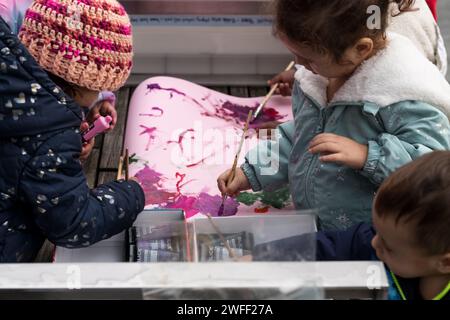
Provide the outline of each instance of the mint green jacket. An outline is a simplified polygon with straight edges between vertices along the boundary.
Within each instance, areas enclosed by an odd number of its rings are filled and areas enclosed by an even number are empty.
[[[319,226],[322,230],[345,229],[359,222],[371,220],[372,202],[377,189],[386,177],[403,165],[433,150],[450,150],[450,127],[447,110],[450,110],[450,87],[436,68],[418,53],[412,58],[404,58],[405,50],[413,50],[403,37],[391,35],[392,39],[385,53],[368,60],[337,93],[330,103],[326,102],[325,92],[327,80],[304,69],[297,71],[292,100],[294,120],[278,126],[275,140],[263,141],[246,155],[246,162],[241,166],[254,191],[277,189],[288,184],[296,209],[318,209]],[[322,163],[318,156],[308,152],[308,147],[312,139],[320,133],[331,133],[349,138],[362,144],[368,145],[368,158],[362,171],[335,163]],[[419,70],[419,75],[411,70],[410,64]],[[411,80],[415,75],[423,77]]]

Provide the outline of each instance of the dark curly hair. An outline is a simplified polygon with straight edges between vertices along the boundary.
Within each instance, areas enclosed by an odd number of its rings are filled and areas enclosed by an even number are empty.
[[[307,44],[319,52],[328,52],[338,61],[346,50],[356,43],[360,38],[369,37],[374,40],[376,47],[385,34],[389,17],[391,3],[396,3],[399,9],[397,14],[412,10],[415,0],[276,0],[272,3],[275,17],[274,30],[275,36],[284,35],[294,43]],[[368,27],[368,21],[373,12],[368,9],[376,7],[380,15],[380,27],[375,29]]]

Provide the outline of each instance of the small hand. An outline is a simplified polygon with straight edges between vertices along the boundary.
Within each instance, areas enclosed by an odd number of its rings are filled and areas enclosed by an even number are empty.
[[[222,194],[223,195],[237,196],[241,191],[249,190],[251,186],[246,176],[241,168],[237,168],[235,176],[233,180],[227,183],[228,178],[231,171],[232,170],[228,170],[221,174],[217,180],[218,187]]]
[[[253,256],[251,255],[244,255],[246,256],[239,257],[234,260],[234,261],[239,262],[252,262],[253,260]]]
[[[273,87],[272,86],[278,83],[279,85],[278,89],[274,92],[277,94],[281,94],[283,96],[291,96],[292,94],[292,88],[295,80],[294,76],[296,71],[295,70],[291,70],[289,71],[284,71],[280,73],[268,81],[269,86]]]
[[[357,170],[361,170],[364,166],[367,160],[368,152],[368,146],[359,143],[351,139],[337,135],[328,133],[324,133],[316,136],[311,142],[309,148],[309,152],[321,155],[319,159],[323,162],[332,162],[342,164]]]
[[[83,142],[82,149],[80,155],[80,160],[83,162],[87,159],[92,151],[93,148],[95,143],[95,138],[92,138],[92,139],[84,143]],[[89,129],[89,124],[86,122],[82,122],[80,126],[80,131],[83,132]]]
[[[114,105],[107,101],[103,101],[92,108],[87,115],[86,119],[89,123],[93,123],[95,120],[101,116],[105,116],[109,115],[112,117],[112,121],[110,125],[110,128],[105,132],[111,131],[115,126],[117,122],[117,112],[114,106]]]

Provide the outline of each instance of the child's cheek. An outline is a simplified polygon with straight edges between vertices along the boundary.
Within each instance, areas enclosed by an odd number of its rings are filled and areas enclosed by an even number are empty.
[[[376,250],[376,254],[379,260],[380,260],[386,263],[386,261],[384,260],[386,260],[382,252],[382,250]]]
[[[385,251],[379,244],[377,241],[372,241],[372,245],[376,252],[376,254],[379,260],[384,261],[382,262],[387,263],[387,259]]]

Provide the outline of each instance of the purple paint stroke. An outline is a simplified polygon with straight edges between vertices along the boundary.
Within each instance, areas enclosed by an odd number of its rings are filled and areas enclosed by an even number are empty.
[[[180,209],[184,211],[185,213],[186,218],[189,218],[195,215],[199,212],[199,210],[195,208],[195,206],[198,200],[194,197],[190,197],[184,196],[183,195],[178,197],[175,201],[166,205],[165,208],[174,209]]]
[[[145,196],[145,205],[159,205],[166,204],[172,202],[176,198],[177,194],[166,190],[162,188],[162,174],[155,171],[147,166],[144,167],[144,168],[137,172],[135,176],[140,182],[144,192]]]
[[[187,96],[185,93],[178,90],[174,88],[162,88],[159,84],[155,83],[150,83],[152,84],[148,84],[147,87],[148,91],[147,94],[154,90],[160,90],[167,91],[178,94],[183,96]]]
[[[194,98],[190,96],[185,93],[174,88],[164,88],[159,85],[160,84],[155,83],[151,83],[147,85],[147,90],[148,90],[146,94],[147,94],[154,90],[161,90],[170,92],[170,98],[174,97],[173,96],[173,93],[180,95],[192,101],[193,102],[202,109],[205,109],[204,106],[200,103]]]
[[[148,151],[150,146],[150,145],[155,138],[156,137],[154,134],[154,132],[158,129],[155,127],[147,127],[143,125],[141,125],[139,126],[145,129],[139,134],[142,135],[147,134],[148,136],[148,141],[145,150]]]
[[[221,106],[216,106],[216,116],[223,119],[227,121],[233,121],[240,125],[245,124],[250,111],[251,109],[254,113],[258,107],[258,103],[253,106],[246,106],[233,103],[229,101],[225,101]],[[278,121],[287,116],[285,115],[280,115],[278,111],[273,108],[266,107],[262,111],[258,118],[252,121],[249,128],[258,128],[261,124],[269,122]]]
[[[185,182],[182,186],[181,183],[186,176],[183,174],[177,174],[177,192],[172,192],[165,190],[162,186],[163,175],[162,174],[147,166],[146,166],[135,174],[143,189],[145,196],[145,205],[157,205],[163,208],[176,209],[180,209],[184,211],[187,218],[191,217],[198,213],[208,213],[214,216],[218,216],[222,202],[222,198],[219,196],[212,196],[204,192],[200,193],[197,197],[181,195],[179,191],[181,187],[191,181]],[[229,198],[225,201],[223,212],[223,216],[231,216],[236,214],[238,210],[239,204],[235,199]]]
[[[155,110],[155,111],[159,112],[159,114],[151,113],[140,113],[139,116],[157,117],[161,117],[164,113],[164,112],[161,108],[157,107],[152,107],[151,110]]]
[[[193,207],[198,210],[198,212],[205,214],[210,214],[213,216],[218,216],[219,210],[221,209],[222,201],[222,197],[217,195],[216,196],[212,196],[206,193],[200,193],[198,197],[197,201]],[[223,212],[222,216],[232,216],[236,214],[238,210],[239,204],[236,200],[232,198],[228,198],[224,204]]]

